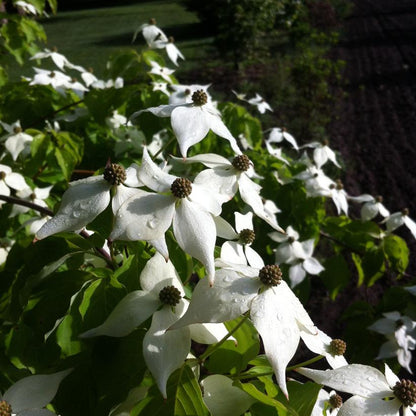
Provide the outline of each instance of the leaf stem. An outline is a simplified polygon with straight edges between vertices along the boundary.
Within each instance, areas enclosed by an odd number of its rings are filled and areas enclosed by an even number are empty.
[[[224,342],[228,340],[228,338],[234,334],[244,323],[248,318],[248,316],[244,315],[239,323],[223,337],[220,341],[213,345],[207,348],[207,350],[202,354],[198,357],[199,361],[202,362],[209,356],[217,350]]]
[[[291,371],[296,369],[300,367],[304,367],[309,365],[320,360],[326,356],[323,355],[319,355],[311,359],[295,365],[293,366],[287,367],[286,371]]]

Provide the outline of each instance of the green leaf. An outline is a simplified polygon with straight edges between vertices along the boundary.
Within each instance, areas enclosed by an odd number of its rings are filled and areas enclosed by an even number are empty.
[[[406,269],[409,263],[409,249],[405,241],[401,237],[394,235],[390,235],[385,237],[383,241],[383,248],[390,266],[399,273],[403,273]]]
[[[322,386],[312,382],[301,383],[294,381],[288,381],[287,385],[289,394],[289,402],[286,398],[281,392],[279,398],[285,405],[291,408],[294,412],[300,416],[310,416],[313,408],[317,399],[318,394]]]
[[[351,275],[349,269],[348,264],[345,259],[340,253],[326,260],[324,264],[325,270],[321,272],[319,276],[329,291],[331,299],[334,300],[340,291],[348,285]]]
[[[233,341],[227,341],[214,352],[206,362],[206,366],[210,372],[214,373],[223,374],[228,373],[233,374],[237,374],[246,369],[249,361],[256,357],[259,352],[260,346],[258,334],[257,332],[249,320],[246,320],[241,326],[233,335],[237,341],[237,347]],[[236,318],[238,319],[228,322],[225,324],[228,330],[232,330],[243,318]]]

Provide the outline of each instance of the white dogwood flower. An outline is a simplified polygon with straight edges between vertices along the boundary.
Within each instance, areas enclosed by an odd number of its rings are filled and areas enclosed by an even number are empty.
[[[157,41],[168,41],[167,37],[164,33],[156,24],[156,20],[153,18],[149,20],[149,23],[142,24],[136,31],[134,34],[132,42],[134,42],[139,32],[141,32],[149,48],[157,48]]]
[[[381,196],[374,197],[368,194],[364,194],[362,195],[353,197],[349,196],[349,200],[356,202],[363,203],[360,213],[362,221],[369,221],[373,219],[378,215],[380,215],[383,217],[387,217],[391,214],[385,207],[382,203],[383,199]]]
[[[286,367],[293,356],[304,333],[317,335],[317,329],[301,303],[282,278],[280,268],[275,265],[264,266],[260,269],[248,266],[243,258],[238,263],[232,264],[223,259],[217,260],[217,265],[223,268],[216,271],[215,285],[210,288],[207,279],[200,280],[194,290],[189,308],[185,314],[171,329],[178,328],[194,323],[213,322],[222,322],[234,319],[249,311],[251,320],[262,338],[266,356],[271,364],[282,392],[288,397],[286,382]]]
[[[21,199],[32,202],[32,203],[41,207],[48,208],[48,206],[45,201],[49,196],[52,186],[41,188],[35,187],[33,190],[29,187],[23,189],[16,192],[16,196]],[[22,205],[14,204],[11,212],[10,217],[23,213],[28,212],[30,208]]]
[[[114,228],[110,236],[113,240],[124,240],[133,241],[142,240],[150,242],[162,255],[168,258],[168,252],[165,240],[165,233],[172,223],[175,237],[180,247],[191,256],[201,261],[205,266],[209,279],[212,285],[214,274],[214,252],[216,236],[216,229],[213,216],[218,216],[221,211],[221,199],[219,194],[212,192],[195,179],[194,183],[185,178],[179,178],[168,173],[163,170],[153,162],[145,148],[143,152],[142,164],[139,170],[139,178],[141,182],[156,193],[151,193],[136,189],[134,195],[125,202],[117,212]]]
[[[45,224],[36,234],[36,239],[39,240],[60,232],[67,231],[79,231],[96,218],[101,213],[106,209],[112,198],[112,207],[113,213],[116,213],[122,203],[131,196],[134,189],[127,186],[141,186],[137,179],[137,168],[134,164],[126,170],[118,164],[109,164],[106,168],[103,175],[95,176],[76,181],[70,183],[68,188],[63,195],[60,207],[56,215],[49,220]],[[115,188],[115,193],[111,199],[111,189]]]
[[[336,167],[341,168],[336,158],[335,152],[328,146],[328,141],[324,140],[326,141],[320,142],[312,142],[307,144],[301,147],[310,147],[314,148],[313,154],[313,158],[315,163],[318,168],[321,168],[328,160],[332,162]]]
[[[257,107],[257,110],[262,114],[263,114],[267,111],[273,111],[269,104],[257,93],[256,93],[255,97],[252,98],[247,100],[248,103]]]
[[[0,405],[4,415],[23,416],[51,416],[56,414],[51,411],[43,408],[51,402],[57,392],[61,381],[73,370],[65,370],[63,371],[47,375],[32,375],[21,379],[12,385],[0,398]]]
[[[10,188],[15,190],[20,191],[28,187],[27,183],[22,175],[16,172],[12,172],[12,169],[6,165],[0,164],[0,195],[10,196],[11,193]],[[6,202],[1,200],[0,200],[0,206]]]
[[[354,395],[343,403],[337,416],[399,416],[401,407],[405,416],[412,416],[416,409],[416,383],[409,380],[400,380],[391,370],[386,363],[384,376],[379,370],[369,366],[358,364],[352,364],[332,370],[325,371],[305,368],[300,368],[296,370],[301,374],[311,379],[315,382],[329,387],[341,392],[349,393]]]
[[[165,67],[160,66],[156,61],[150,61],[151,69],[149,72],[151,74],[157,75],[161,77],[171,85],[173,81],[170,75],[172,75],[175,71],[175,70]]]
[[[171,117],[171,123],[174,133],[177,138],[182,156],[186,158],[188,149],[195,144],[203,140],[210,130],[229,141],[234,153],[241,154],[241,151],[238,146],[236,140],[222,121],[219,111],[209,102],[205,90],[197,90],[192,95],[192,103],[187,103],[172,105],[161,105],[157,107],[153,107],[133,113],[129,119],[133,119],[144,111],[148,111],[159,117]]]
[[[164,259],[162,255],[156,253],[146,264],[140,276],[140,285],[141,289],[131,292],[122,299],[103,324],[87,331],[80,335],[83,339],[103,335],[121,337],[129,334],[153,314],[152,323],[143,340],[143,353],[146,364],[156,380],[162,394],[166,399],[166,383],[171,373],[182,365],[190,350],[191,338],[200,343],[209,344],[217,342],[223,338],[228,332],[223,324],[196,324],[174,331],[165,331],[181,317],[190,303],[184,297],[185,293],[182,283],[172,263]]]
[[[416,347],[416,330],[415,332],[416,322],[407,316],[403,316],[397,311],[383,313],[384,318],[378,320],[367,328],[384,335],[389,339],[380,348],[378,355],[376,359],[390,358],[396,356],[400,365],[405,368],[408,372],[412,373],[410,366],[412,359],[412,352]]]
[[[45,47],[44,51],[37,53],[30,58],[32,60],[51,58],[55,64],[61,71],[65,71],[65,67],[76,70],[80,72],[85,72],[85,69],[81,66],[75,65],[69,62],[69,60],[62,54],[58,53],[56,49],[50,50]]]
[[[292,145],[293,148],[297,150],[299,149],[299,147],[294,137],[290,134],[289,134],[285,128],[278,128],[276,127],[269,130],[269,135],[266,141],[268,143],[282,143],[284,139],[285,140]]]
[[[321,389],[318,394],[317,400],[310,416],[335,416],[337,415],[342,404],[342,398],[332,390],[329,394],[325,389]]]
[[[410,231],[414,238],[416,238],[416,222],[409,217],[409,212],[407,208],[406,208],[401,211],[394,213],[389,216],[382,222],[386,224],[387,233],[391,233],[399,227],[405,225]]]
[[[16,161],[19,154],[26,156],[30,153],[30,145],[33,141],[33,137],[23,132],[19,120],[11,125],[0,121],[1,124],[8,134],[8,135],[1,140],[5,140],[5,146],[6,150],[10,153],[14,161]]]
[[[283,232],[283,230],[278,224],[274,213],[268,210],[269,204],[266,207],[260,195],[261,186],[254,182],[251,178],[254,177],[260,178],[255,172],[252,163],[246,155],[240,154],[234,158],[232,162],[222,156],[215,154],[202,154],[185,159],[184,163],[191,163],[198,162],[202,163],[209,168],[199,173],[198,177],[195,179],[195,183],[205,184],[212,189],[212,192],[218,192],[221,196],[222,202],[226,202],[233,198],[238,190],[242,200],[252,208],[253,212],[279,232]]]

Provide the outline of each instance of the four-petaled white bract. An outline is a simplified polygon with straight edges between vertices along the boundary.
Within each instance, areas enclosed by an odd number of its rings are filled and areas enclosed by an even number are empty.
[[[370,366],[358,364],[352,364],[332,370],[319,370],[304,368],[297,369],[297,371],[319,384],[325,385],[338,391],[348,393],[354,395],[343,403],[338,413],[338,416],[399,416],[400,407],[402,408],[404,416],[414,416],[412,411],[416,411],[416,405],[410,406],[403,406],[402,402],[394,395],[393,388],[399,380],[399,379],[385,363],[385,373],[384,375],[378,370]]]

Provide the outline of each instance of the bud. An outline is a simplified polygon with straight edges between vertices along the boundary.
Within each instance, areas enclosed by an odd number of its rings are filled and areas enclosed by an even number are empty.
[[[282,279],[282,273],[279,266],[277,265],[265,265],[259,272],[259,278],[262,283],[267,286],[276,286],[280,284]]]
[[[407,208],[405,208],[401,211],[403,216],[408,216],[409,214],[409,209]]]
[[[192,185],[191,181],[186,178],[179,178],[175,179],[171,186],[171,191],[174,196],[178,198],[184,198],[190,195],[192,191]]]
[[[172,286],[167,286],[162,289],[159,293],[159,298],[162,303],[166,305],[174,306],[179,303],[179,302],[181,298],[181,294],[180,292],[175,286],[171,285]]]
[[[336,408],[340,408],[343,402],[342,397],[337,394],[332,394],[334,395],[330,396],[329,401],[330,406],[334,409]]]
[[[330,343],[328,352],[332,355],[342,355],[345,353],[346,349],[346,342],[340,339],[333,339]]]
[[[22,128],[18,126],[15,126],[13,129],[14,134],[17,134],[22,132]]]
[[[208,98],[206,92],[203,90],[198,90],[193,93],[192,98],[193,103],[197,106],[201,106],[207,103]]]
[[[396,384],[393,388],[394,395],[402,402],[404,406],[411,407],[416,403],[416,383],[412,381],[406,379],[402,379],[401,381],[396,383]]]
[[[4,400],[1,400],[0,403],[0,416],[11,416],[12,414],[12,409],[10,404]]]
[[[126,180],[127,176],[124,168],[120,165],[112,163],[104,169],[104,179],[107,181],[112,185],[120,185]]]
[[[253,230],[249,229],[243,229],[239,234],[239,239],[242,244],[252,244],[255,239],[255,234]]]
[[[238,156],[237,156],[233,159],[232,164],[234,168],[240,171],[247,171],[249,168],[251,163],[249,158],[245,155],[240,155]]]

